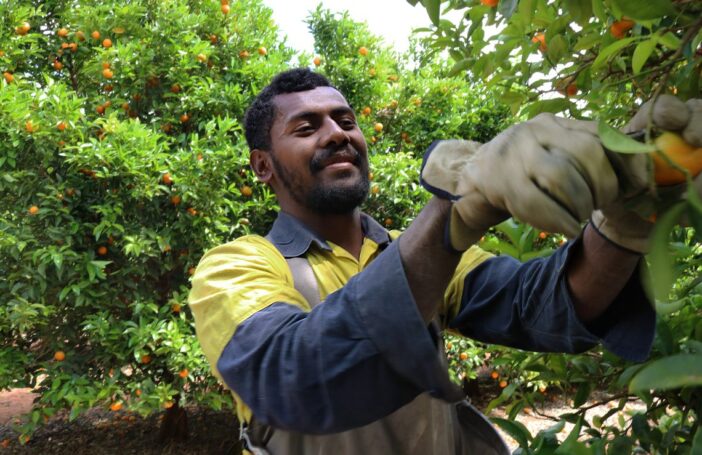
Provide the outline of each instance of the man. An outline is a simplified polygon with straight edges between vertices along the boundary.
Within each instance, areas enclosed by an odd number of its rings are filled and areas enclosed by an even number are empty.
[[[368,193],[368,150],[351,106],[325,78],[304,68],[281,73],[260,93],[247,112],[245,125],[252,170],[276,194],[281,210],[268,237],[246,236],[208,251],[194,274],[190,302],[202,347],[215,372],[235,394],[239,419],[249,425],[249,449],[272,454],[412,454],[505,453],[505,447],[464,402],[459,389],[449,381],[438,331],[445,328],[479,340],[533,350],[579,352],[601,343],[624,358],[643,360],[652,343],[655,315],[641,288],[637,272],[650,223],[621,212],[623,188],[645,188],[643,158],[616,159],[602,149],[592,123],[543,116],[514,127],[484,145],[461,141],[440,141],[426,154],[422,182],[435,195],[399,239],[358,209]],[[588,224],[580,235],[550,257],[522,264],[508,257],[493,257],[471,245],[491,226],[512,215],[543,228],[575,236],[594,210],[593,219],[609,239]],[[675,128],[686,129],[689,117]]]

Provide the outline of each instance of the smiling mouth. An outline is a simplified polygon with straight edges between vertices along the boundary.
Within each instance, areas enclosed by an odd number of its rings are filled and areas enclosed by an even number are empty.
[[[354,151],[347,152],[337,152],[325,158],[313,160],[311,167],[314,174],[324,169],[348,169],[352,167],[360,167],[360,157],[358,153]]]

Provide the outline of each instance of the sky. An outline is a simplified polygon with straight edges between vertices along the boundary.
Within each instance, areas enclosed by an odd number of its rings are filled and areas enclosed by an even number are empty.
[[[333,12],[348,11],[350,16],[353,20],[367,23],[371,32],[376,35],[382,36],[385,42],[399,51],[406,51],[408,44],[408,36],[413,28],[429,26],[430,22],[425,9],[419,4],[414,8],[405,0],[295,0],[263,0],[265,4],[273,10],[273,20],[280,26],[280,31],[288,37],[287,44],[297,50],[313,53],[313,40],[304,21],[320,2],[326,8]]]

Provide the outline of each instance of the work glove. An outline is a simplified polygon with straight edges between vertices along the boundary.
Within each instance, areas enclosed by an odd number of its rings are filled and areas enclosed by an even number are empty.
[[[600,233],[614,243],[633,252],[644,254],[648,251],[650,235],[654,227],[655,213],[679,201],[686,193],[686,184],[656,188],[650,181],[652,163],[650,156],[643,154],[628,155],[608,152],[613,165],[626,177],[621,179],[618,197],[610,205],[602,206],[592,214],[591,223]],[[698,147],[702,146],[702,99],[692,99],[685,103],[671,95],[662,95],[656,100],[655,107],[651,101],[646,102],[622,131],[628,133],[646,130],[650,117],[654,130],[654,135],[663,131],[671,131],[680,134],[686,142]],[[702,177],[698,176],[694,181],[698,194],[702,194]]]
[[[420,179],[424,187],[437,196],[454,201],[448,226],[447,242],[454,250],[463,251],[478,239],[487,229],[512,216],[537,228],[551,232],[561,232],[573,238],[580,233],[582,222],[588,219],[595,208],[611,204],[618,193],[618,181],[617,176],[599,141],[596,123],[560,118],[550,114],[541,114],[527,122],[513,126],[483,145],[468,141],[442,141],[432,144],[425,157]]]

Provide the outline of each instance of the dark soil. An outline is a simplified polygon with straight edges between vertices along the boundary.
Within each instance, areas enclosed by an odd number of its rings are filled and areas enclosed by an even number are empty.
[[[69,423],[65,417],[56,417],[51,419],[37,431],[26,445],[21,445],[18,440],[19,435],[12,427],[12,421],[0,427],[0,454],[63,454],[80,455],[84,454],[99,455],[115,454],[124,455],[138,454],[142,455],[174,455],[178,454],[199,455],[238,455],[242,452],[238,442],[238,422],[231,411],[215,411],[196,408],[186,408],[188,427],[188,440],[180,441],[160,442],[160,422],[163,414],[150,416],[144,419],[134,414],[97,409],[91,410]]]

